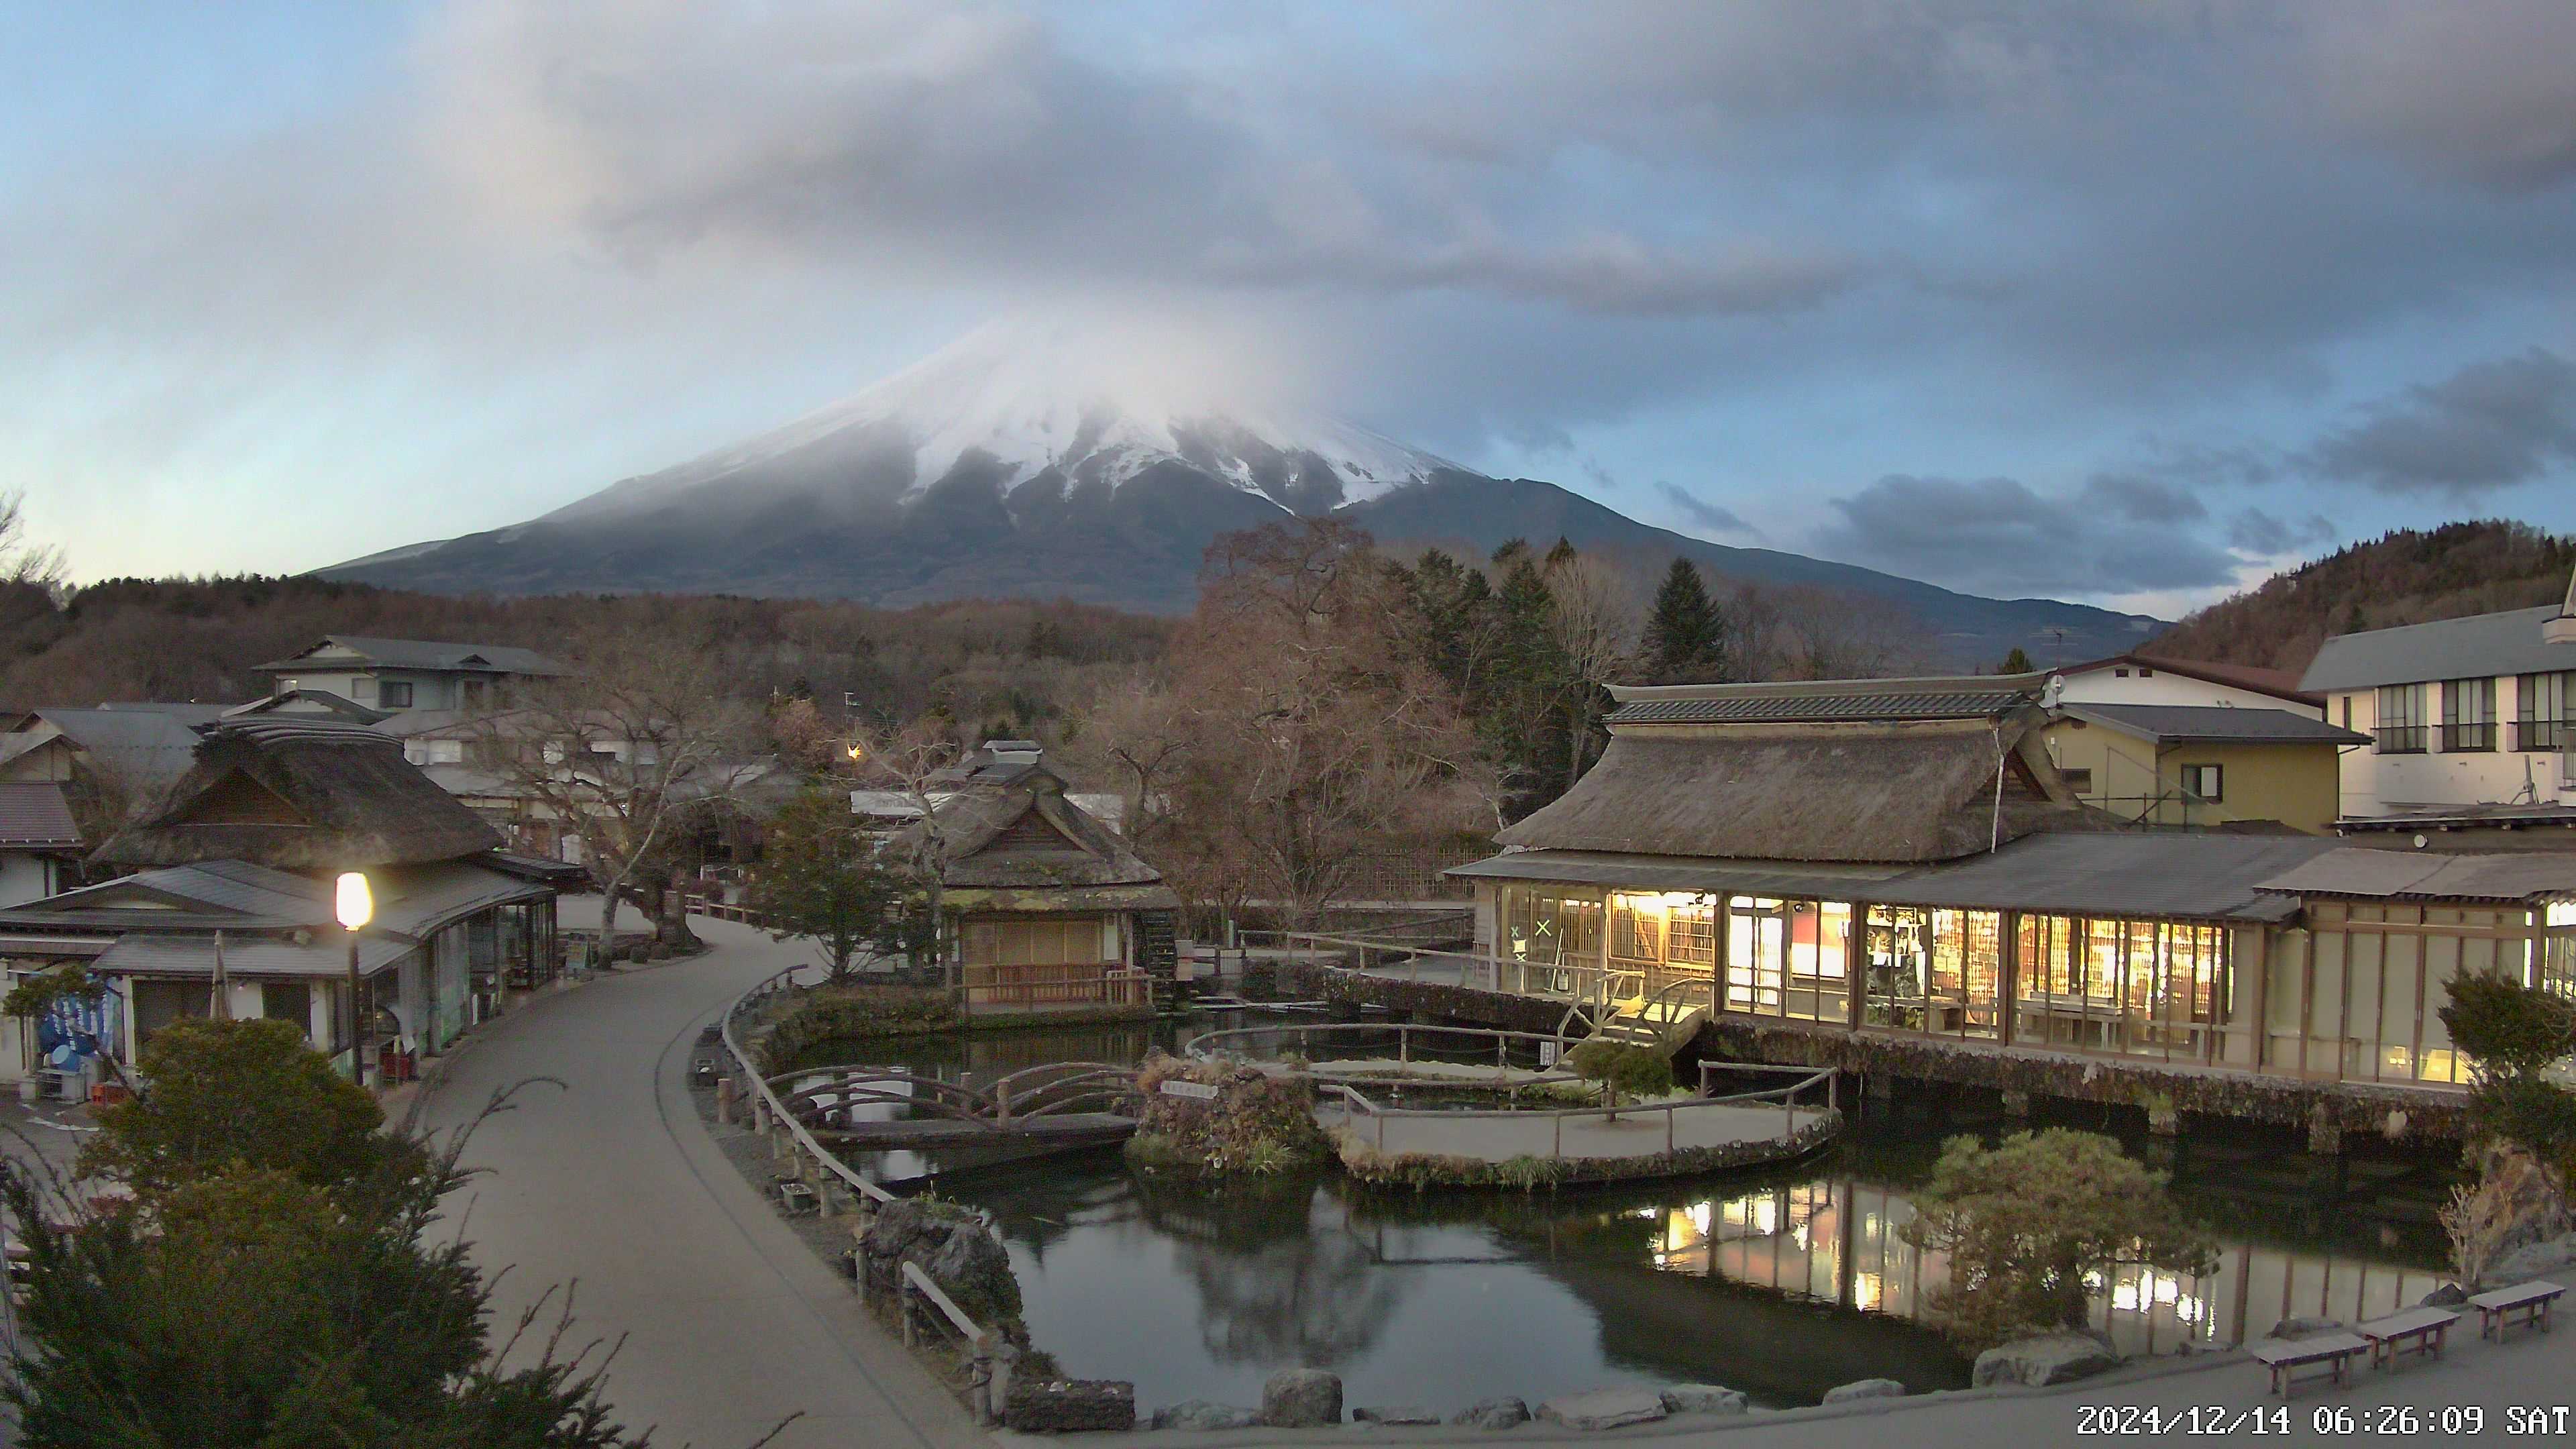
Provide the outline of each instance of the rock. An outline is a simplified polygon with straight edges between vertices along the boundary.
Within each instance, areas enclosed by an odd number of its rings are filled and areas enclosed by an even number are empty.
[[[1748,1399],[1743,1392],[1707,1384],[1681,1384],[1665,1388],[1659,1395],[1668,1413],[1700,1413],[1730,1415],[1742,1414],[1748,1412]]]
[[[2267,1336],[2274,1339],[2293,1341],[2314,1336],[2347,1331],[2347,1325],[2339,1320],[2294,1316],[2277,1321]]]
[[[880,1206],[859,1239],[869,1257],[914,1263],[928,1273],[965,1313],[990,1327],[994,1320],[1018,1318],[1023,1304],[1005,1247],[980,1220],[949,1204],[908,1199]]]
[[[2016,1385],[2034,1387],[2070,1381],[2108,1370],[2118,1364],[2118,1356],[2106,1343],[2084,1332],[2060,1332],[2009,1342],[1979,1353],[1971,1375],[1974,1386]]]
[[[1342,1382],[1337,1374],[1315,1368],[1286,1369],[1271,1376],[1264,1386],[1260,1423],[1269,1427],[1296,1428],[1332,1426],[1342,1423]]]
[[[2501,1255],[2489,1263],[2481,1276],[2482,1282],[2491,1287],[2516,1286],[2535,1277],[2555,1271],[2576,1261],[2576,1234],[2566,1234],[2555,1238],[2528,1244]]]
[[[2445,1283],[2421,1300],[2419,1306],[2442,1308],[2458,1307],[2466,1303],[2468,1293],[2459,1283]]]
[[[1133,1430],[1135,1423],[1133,1383],[1115,1381],[1049,1380],[1016,1380],[1010,1385],[1004,1409],[1004,1424],[1013,1431],[1039,1433]]]
[[[1260,1413],[1250,1409],[1199,1400],[1191,1400],[1157,1410],[1150,1421],[1152,1429],[1199,1430],[1226,1430],[1253,1427],[1260,1423]]]
[[[1870,1378],[1843,1384],[1827,1391],[1822,1400],[1826,1405],[1883,1398],[1903,1397],[1907,1392],[1899,1381],[1885,1378]]]
[[[1537,1417],[1580,1431],[1595,1431],[1663,1419],[1667,1413],[1660,1393],[1652,1389],[1635,1387],[1601,1389],[1542,1402]]]
[[[1353,1409],[1351,1417],[1356,1422],[1393,1426],[1437,1425],[1442,1422],[1439,1415],[1427,1409],[1413,1406],[1363,1407]]]
[[[1506,1396],[1483,1400],[1452,1417],[1450,1424],[1489,1431],[1509,1429],[1529,1421],[1531,1416],[1524,1400],[1517,1397]]]

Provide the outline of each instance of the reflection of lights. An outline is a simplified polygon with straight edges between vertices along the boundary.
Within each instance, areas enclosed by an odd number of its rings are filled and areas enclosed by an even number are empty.
[[[2089,1293],[2098,1293],[2103,1290],[2105,1281],[2099,1271],[2089,1270],[2084,1274],[2083,1283],[2085,1290]]]
[[[1798,1248],[1803,1251],[1810,1247],[1810,1233],[1808,1224],[1802,1221],[1795,1226],[1792,1233],[1793,1240]]]
[[[1878,1274],[1865,1272],[1855,1275],[1855,1304],[1861,1311],[1874,1311],[1880,1308],[1882,1303],[1882,1282]]]
[[[1778,1230],[1778,1206],[1776,1200],[1766,1197],[1754,1203],[1754,1223],[1757,1233],[1766,1236],[1775,1234]]]
[[[2174,1303],[2178,1297],[2180,1285],[2177,1278],[2157,1276],[2153,1278],[2153,1295],[2156,1302],[2164,1304]]]
[[[1702,1237],[1706,1237],[1711,1229],[1714,1211],[1713,1201],[1704,1200],[1688,1206],[1685,1211],[1688,1218]]]
[[[1658,1214],[1658,1209],[1651,1207],[1644,1207],[1631,1210],[1627,1215],[1633,1218],[1641,1220],[1652,1221]]]
[[[2176,1318],[2186,1324],[2198,1322],[2204,1311],[2203,1305],[2197,1297],[2190,1295],[2181,1295],[2176,1298],[2174,1308]]]
[[[2113,1307],[2119,1311],[2135,1311],[2139,1306],[2139,1296],[2136,1285],[2122,1281],[2114,1287],[2112,1298]]]
[[[1875,1238],[1882,1232],[1882,1221],[1878,1214],[1874,1212],[1864,1214],[1863,1229],[1864,1235]]]

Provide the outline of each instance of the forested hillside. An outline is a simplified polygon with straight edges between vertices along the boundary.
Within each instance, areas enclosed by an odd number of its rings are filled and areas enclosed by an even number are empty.
[[[2555,603],[2565,597],[2571,569],[2576,569],[2576,538],[2556,536],[2521,522],[2481,520],[2442,525],[2429,530],[2397,530],[2272,577],[2259,587],[2189,616],[2147,645],[2148,652],[2302,672],[2330,635]]]
[[[957,721],[960,732],[1020,733],[1084,704],[1130,666],[1162,656],[1177,621],[1091,606],[1026,601],[962,602],[891,611],[835,602],[675,596],[480,598],[417,594],[310,578],[239,577],[195,580],[112,580],[78,590],[61,611],[17,611],[0,634],[0,708],[147,700],[228,702],[255,698],[268,684],[250,668],[336,633],[526,646],[561,656],[575,641],[605,632],[668,640],[675,649],[712,649],[741,695],[810,694],[836,707],[851,693],[864,715],[893,722],[939,712]]]

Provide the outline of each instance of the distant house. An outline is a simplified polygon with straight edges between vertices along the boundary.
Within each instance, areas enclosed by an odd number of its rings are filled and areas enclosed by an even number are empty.
[[[112,703],[83,708],[44,707],[0,719],[0,783],[51,782],[61,787],[77,818],[102,836],[187,773],[199,742],[198,729],[221,719],[228,706],[217,704]]]
[[[501,706],[514,682],[562,674],[561,665],[534,651],[517,647],[333,635],[293,655],[253,667],[271,678],[273,696],[304,690],[330,695],[389,715],[412,709],[480,712]]]
[[[2367,739],[2325,722],[2323,698],[2298,690],[2295,678],[2281,671],[2127,654],[2051,670],[2053,713],[2046,734],[2050,754],[2084,803],[2123,819],[2154,826],[2196,829],[2281,829],[2327,833],[2338,815],[2338,753]]]
[[[2339,828],[2349,834],[2422,834],[2428,845],[2482,849],[2576,849],[2576,582],[2565,603],[2336,636],[2327,640],[2301,682],[2328,699],[2332,721],[2371,737],[2343,756]]]
[[[12,977],[87,962],[111,988],[90,1028],[120,1060],[131,1061],[153,1032],[182,1017],[224,1013],[294,1020],[318,1047],[346,1052],[347,935],[334,923],[332,880],[342,870],[367,873],[378,905],[359,938],[360,1014],[366,1039],[382,1048],[369,1070],[446,1050],[462,1032],[500,1009],[511,987],[530,988],[552,975],[555,870],[498,853],[499,836],[404,760],[398,742],[367,727],[336,720],[270,717],[209,724],[191,767],[158,805],[96,852],[102,861],[140,870],[113,881],[0,910],[0,961]],[[0,1036],[0,1077],[70,1065],[83,1046],[57,1022],[22,1022]]]
[[[870,832],[882,838],[891,837],[921,817],[925,797],[933,807],[961,790],[980,784],[1006,783],[1024,768],[1040,764],[1043,748],[1035,741],[995,738],[967,753],[957,764],[929,775],[918,797],[908,790],[864,789],[850,791],[852,811]],[[1115,832],[1123,830],[1126,798],[1117,792],[1067,792],[1063,798]]]
[[[81,836],[62,786],[52,781],[0,783],[0,908],[50,896],[60,888],[65,870],[82,850]]]
[[[896,838],[898,849],[927,827],[938,837],[948,958],[959,966],[968,1010],[981,1013],[1148,1009],[1155,981],[1169,982],[1176,962],[1175,920],[1179,899],[1117,833],[1067,797],[1063,781],[1030,749],[988,748],[949,777],[927,823],[917,821]]]

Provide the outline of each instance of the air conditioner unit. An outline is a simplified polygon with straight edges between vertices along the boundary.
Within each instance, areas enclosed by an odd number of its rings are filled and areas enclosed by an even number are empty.
[[[2562,792],[2576,790],[2576,747],[2563,751],[2560,757],[2559,786]]]

